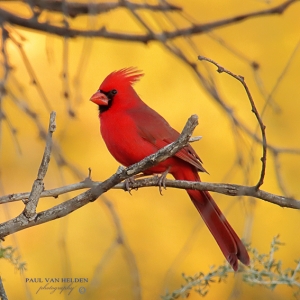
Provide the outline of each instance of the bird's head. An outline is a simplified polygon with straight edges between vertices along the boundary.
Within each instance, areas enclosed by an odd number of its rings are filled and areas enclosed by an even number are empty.
[[[142,72],[133,67],[129,67],[113,72],[106,77],[95,94],[93,94],[90,100],[99,106],[100,113],[107,111],[111,107],[116,105],[130,105],[130,102],[134,100],[137,96],[138,97],[132,86],[136,81],[138,81],[143,74]]]

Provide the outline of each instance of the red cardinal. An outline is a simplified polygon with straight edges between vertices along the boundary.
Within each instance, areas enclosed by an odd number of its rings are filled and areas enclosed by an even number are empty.
[[[156,152],[161,148],[178,139],[179,133],[171,127],[165,119],[142,101],[135,91],[132,86],[143,74],[134,68],[130,67],[113,72],[106,77],[100,86],[98,91],[91,97],[91,101],[98,105],[99,109],[99,116],[101,124],[100,128],[102,136],[108,149],[117,161],[126,166],[129,166],[140,161],[147,156]],[[245,247],[222,213],[213,199],[207,191],[187,190],[188,194],[219,246],[225,257],[235,271],[238,269],[238,259],[247,266],[249,263],[249,257]],[[173,156],[144,172],[146,174],[155,174],[167,172],[171,173],[176,180],[200,181],[198,172],[205,172],[201,160],[192,147],[188,145]]]

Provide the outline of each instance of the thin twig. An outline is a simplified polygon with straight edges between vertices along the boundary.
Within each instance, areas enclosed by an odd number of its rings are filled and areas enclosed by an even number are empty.
[[[239,15],[221,20],[200,24],[193,24],[193,25],[182,29],[155,34],[151,33],[145,34],[131,34],[113,32],[109,31],[104,27],[103,27],[98,30],[82,30],[64,27],[51,24],[48,22],[41,22],[40,20],[33,18],[25,18],[11,12],[0,7],[0,18],[9,23],[30,29],[34,29],[39,31],[46,32],[65,37],[75,38],[76,37],[100,37],[118,40],[134,41],[137,42],[147,43],[154,40],[160,40],[164,38],[171,39],[183,36],[203,33],[211,31],[211,30],[237,23],[252,18],[275,14],[281,14],[292,4],[299,0],[289,0],[275,7],[246,14]]]
[[[63,43],[63,59],[62,57],[63,65],[62,77],[63,91],[63,97],[64,97],[67,108],[67,112],[70,117],[75,117],[75,115],[76,115],[71,103],[70,95],[69,76],[69,40],[68,38],[64,38]]]
[[[52,110],[50,102],[43,88],[35,71],[25,51],[23,46],[13,35],[11,31],[12,30],[8,30],[9,36],[9,38],[15,45],[19,50],[25,67],[31,79],[33,85],[35,85],[38,92],[47,110],[50,111]],[[9,27],[6,28],[9,29]]]
[[[123,228],[122,229],[121,221],[111,201],[110,201],[104,197],[103,202],[108,209],[117,232],[116,242],[120,245],[123,246],[124,253],[127,261],[130,272],[130,276],[132,280],[133,299],[137,300],[141,300],[142,298],[141,282],[138,268],[135,256],[128,243],[127,243]]]
[[[23,95],[21,98],[17,97],[11,89],[7,89],[7,93],[10,97],[10,98],[21,111],[25,113],[26,116],[30,118],[30,119],[34,124],[39,133],[39,135],[42,140],[46,140],[47,135],[47,131],[46,129],[40,120],[39,115],[33,108],[29,106],[27,99],[23,99]],[[63,152],[60,146],[57,142],[53,141],[53,146],[52,153],[55,160],[59,168],[61,168],[65,166],[70,169],[70,170],[76,177],[81,178],[84,176],[80,170],[76,166],[76,165],[70,162],[63,153]],[[18,85],[18,82],[14,83]]]
[[[0,278],[0,296],[1,300],[8,300],[5,290],[3,285],[1,275]]]
[[[57,12],[66,14],[73,18],[83,15],[92,14],[100,14],[105,13],[111,10],[117,9],[125,5],[125,3],[115,2],[99,3],[87,2],[89,3],[71,2],[67,1],[64,5],[66,6],[66,11],[62,12],[62,4],[63,0],[47,1],[33,0],[35,7],[41,10],[47,10],[53,12]],[[136,10],[141,9],[147,9],[153,11],[180,11],[181,7],[170,4],[165,2],[162,4],[158,4],[136,3],[125,0],[130,4],[132,9]]]
[[[46,145],[44,153],[40,167],[38,171],[37,179],[35,180],[30,194],[24,210],[23,215],[30,220],[34,219],[36,215],[36,208],[41,194],[44,189],[44,185],[43,180],[46,174],[50,160],[50,156],[52,147],[52,135],[56,128],[55,119],[56,113],[51,111],[48,131],[48,135],[46,141]]]
[[[259,124],[261,130],[262,140],[262,158],[261,156],[262,165],[260,177],[258,182],[256,185],[256,189],[259,189],[260,187],[263,183],[265,175],[266,168],[267,146],[267,142],[265,130],[265,126],[256,107],[255,103],[248,87],[245,81],[243,76],[237,75],[226,69],[222,66],[216,62],[211,59],[207,58],[203,56],[198,56],[199,61],[200,60],[204,60],[213,64],[218,67],[217,72],[222,73],[224,72],[238,80],[243,86],[246,92],[251,105],[252,111],[255,115]]]
[[[5,112],[4,113],[3,104],[3,99],[7,93],[6,89],[7,85],[8,77],[12,68],[11,67],[9,63],[9,57],[7,49],[7,42],[9,39],[9,34],[5,27],[2,23],[1,30],[1,52],[3,59],[2,65],[3,71],[2,77],[0,81],[0,144],[2,144],[2,121],[4,121],[5,120],[8,126],[14,142],[19,153],[22,153],[21,148],[19,142],[17,138],[17,129],[15,128]]]

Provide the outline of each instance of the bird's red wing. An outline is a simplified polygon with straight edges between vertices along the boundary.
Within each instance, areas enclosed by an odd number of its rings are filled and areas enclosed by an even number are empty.
[[[168,122],[156,112],[148,106],[139,110],[138,113],[131,112],[134,116],[137,126],[138,131],[141,137],[149,142],[157,148],[158,150],[167,145],[173,142],[178,138],[180,134],[168,124]],[[175,156],[187,162],[197,168],[197,170],[203,172],[208,172],[202,167],[202,162],[200,158],[192,147],[191,145],[187,145],[175,154]]]
[[[177,152],[175,156],[187,162],[196,167],[198,171],[203,172],[207,172],[202,165],[202,162],[200,158],[192,147],[193,146],[189,145],[185,147],[178,152]]]

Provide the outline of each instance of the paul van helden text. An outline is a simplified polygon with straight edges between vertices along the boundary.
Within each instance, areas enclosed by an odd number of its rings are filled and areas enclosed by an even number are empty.
[[[28,283],[88,283],[88,278],[25,278],[25,282]]]

